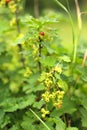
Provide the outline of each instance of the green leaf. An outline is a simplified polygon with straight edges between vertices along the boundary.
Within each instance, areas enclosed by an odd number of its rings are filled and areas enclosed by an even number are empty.
[[[53,57],[47,56],[49,57],[45,57],[45,58],[40,60],[41,63],[45,66],[49,66],[50,67],[54,66],[54,65],[56,61],[57,60]]]
[[[81,116],[82,126],[87,128],[87,110],[86,110],[82,108],[80,110]]]
[[[70,97],[66,96],[64,96],[63,101],[62,108],[57,110],[55,109],[51,114],[51,115],[57,117],[55,116],[60,116],[64,114],[65,113],[71,114],[77,110],[75,105],[74,101],[71,100]]]
[[[87,67],[84,67],[84,68],[81,66],[77,66],[77,68],[76,69],[79,74],[81,74],[81,78],[83,81],[87,82]]]
[[[78,128],[74,127],[70,127],[66,128],[66,130],[78,130]]]
[[[32,105],[34,103],[35,99],[35,95],[32,94],[27,96],[16,98],[9,98],[2,103],[1,106],[3,106],[5,112],[13,112],[19,109],[23,109],[27,107],[28,106]]]
[[[63,60],[65,62],[71,62],[71,60],[69,56],[63,55],[65,56],[61,56],[60,59],[61,60]]]
[[[82,74],[84,72],[84,68],[80,65],[77,65],[76,68],[76,70],[78,74]]]
[[[42,84],[39,85],[35,87],[34,88],[34,92],[41,91],[45,89],[45,86]]]
[[[22,128],[25,130],[30,130],[28,129],[35,130],[35,126],[32,124],[31,119],[27,118],[21,123]],[[27,119],[27,120],[26,121],[26,119]]]
[[[3,122],[0,127],[3,128],[8,124],[10,123],[10,117],[7,115],[5,115]]]
[[[87,96],[85,97],[81,100],[81,103],[86,110],[87,110]]]
[[[86,73],[84,73],[81,77],[81,79],[85,82],[87,82],[87,70]]]
[[[0,56],[1,54],[1,53],[5,52],[6,48],[5,43],[1,43],[0,41]]]
[[[56,49],[51,48],[48,44],[49,43],[42,43],[45,48],[46,48],[49,53],[50,54],[54,54],[52,53],[56,54],[57,54],[57,53]]]
[[[35,106],[35,108],[39,109],[45,104],[44,100],[40,100],[39,102],[35,102],[33,105],[34,108]]]
[[[9,55],[7,55],[3,54],[5,55],[0,55],[0,64],[3,63],[9,63],[11,61],[12,57]]]
[[[0,125],[2,124],[4,117],[5,113],[2,108],[1,110],[0,108]]]
[[[8,20],[7,22],[6,19],[3,19],[3,23],[1,19],[0,24],[0,35],[3,34],[4,31],[9,30]]]
[[[41,82],[45,80],[46,76],[46,72],[43,71],[41,74],[39,79],[37,79]]]
[[[68,91],[68,86],[66,82],[62,80],[59,80],[58,83],[59,88],[60,88],[66,92]]]
[[[55,120],[56,126],[56,130],[65,130],[66,126],[64,122],[59,118],[57,118],[56,122]]]
[[[8,130],[20,130],[20,129],[17,124],[15,125],[14,125]]]
[[[4,111],[7,112],[12,112],[17,110],[18,109],[18,105],[16,101],[16,98],[9,98],[3,102],[2,105],[4,107]]]
[[[30,125],[32,128],[32,124],[35,120],[35,118],[32,113],[28,110],[27,110],[25,114],[23,115],[23,119],[20,125],[21,125],[21,127],[25,130],[29,130],[30,128],[29,129]],[[35,128],[35,127],[34,126],[34,128]]]
[[[35,101],[35,95],[31,94],[32,95],[29,95],[25,97],[20,98],[18,101],[18,107],[19,109],[23,109],[27,107],[28,106],[32,105]]]

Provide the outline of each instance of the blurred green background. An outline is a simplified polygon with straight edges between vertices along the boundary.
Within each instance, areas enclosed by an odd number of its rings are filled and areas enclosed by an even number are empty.
[[[66,47],[70,48],[71,47],[72,49],[72,31],[70,23],[69,18],[65,12],[56,4],[55,0],[24,0],[22,1],[23,3],[24,9],[24,13],[27,14],[33,15],[35,17],[37,14],[40,17],[44,15],[46,15],[53,11],[54,12],[56,12],[56,14],[60,14],[63,15],[64,20],[60,21],[57,26],[58,30],[59,30],[59,34],[62,41],[62,44]],[[75,32],[77,33],[78,28],[77,19],[76,13],[75,0],[68,0],[70,5],[71,12],[75,26]],[[82,27],[81,33],[80,40],[85,41],[87,41],[87,35],[86,37],[87,31],[87,14],[83,14],[85,15],[82,15],[83,26]],[[80,6],[81,12],[86,12],[87,10],[87,0],[78,0]],[[1,20],[0,22],[0,30],[4,30],[6,20],[4,17],[3,22]],[[0,13],[0,17],[1,19],[4,15],[6,18],[10,16],[7,15],[8,12],[4,12],[1,8]],[[63,5],[67,7],[67,0],[59,0]],[[38,12],[36,11],[37,9],[37,5],[38,7]],[[3,23],[3,27],[2,25]]]
[[[62,42],[64,46],[69,48],[71,47],[72,49],[72,32],[70,22],[68,17],[64,11],[56,4],[55,0],[46,0],[48,1],[44,0],[25,0],[24,7],[25,11],[27,11],[27,13],[32,14],[34,17],[35,15],[35,6],[37,5],[34,5],[38,3],[38,8],[39,12],[38,10],[39,16],[40,16],[44,14],[44,12],[47,13],[49,13],[49,9],[50,11],[54,11],[58,13],[61,12],[63,14],[64,14],[66,20],[65,21],[61,21],[58,25],[60,38],[62,39]],[[87,14],[83,14],[85,15],[82,15],[83,26],[82,27],[80,39],[82,41],[87,41],[87,35],[86,37],[87,29]],[[72,15],[75,26],[76,32],[76,34],[78,29],[77,20],[76,11],[75,4],[75,0],[68,0],[69,2]],[[87,0],[78,0],[80,6],[81,12],[86,12],[87,8]],[[67,8],[67,0],[58,0],[65,5]]]

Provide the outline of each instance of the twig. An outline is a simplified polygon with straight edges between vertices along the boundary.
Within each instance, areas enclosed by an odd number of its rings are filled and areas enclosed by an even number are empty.
[[[85,52],[82,64],[82,67],[86,66],[85,65],[85,63],[87,59],[87,49],[86,52]]]
[[[42,49],[41,40],[39,42],[39,49],[38,47],[39,55],[39,60],[41,57],[41,53]],[[40,74],[41,73],[41,69],[42,69],[40,61],[38,62],[39,70]],[[39,37],[39,39],[40,39],[40,38]]]
[[[87,12],[81,12],[80,15],[87,14]]]

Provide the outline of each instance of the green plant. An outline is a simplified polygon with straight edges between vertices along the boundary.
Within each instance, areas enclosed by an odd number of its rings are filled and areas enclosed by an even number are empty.
[[[72,63],[72,54],[69,54],[67,49],[66,49],[61,45],[61,41],[59,37],[59,33],[57,27],[58,24],[61,20],[58,14],[54,13],[41,17],[37,19],[32,16],[28,15],[22,15],[20,12],[22,3],[18,0],[11,0],[8,4],[8,6],[5,6],[5,1],[1,0],[0,2],[1,10],[5,13],[1,17],[2,20],[6,12],[10,15],[4,21],[0,21],[0,36],[1,34],[0,41],[0,130],[29,130],[31,127],[31,130],[75,130],[84,130],[84,128],[87,128],[87,90],[86,92],[87,86],[87,64],[86,60],[87,54],[86,49],[85,49],[87,45],[83,42],[78,46],[77,51],[77,56],[74,63]],[[73,22],[69,11],[60,3],[60,5],[68,14],[71,20],[71,24]],[[72,27],[73,30],[73,24]]]

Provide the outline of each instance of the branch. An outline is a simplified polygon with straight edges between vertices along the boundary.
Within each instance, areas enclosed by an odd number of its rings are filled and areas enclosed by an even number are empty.
[[[39,49],[38,47],[39,54],[39,58],[41,58],[41,53],[42,49],[41,40],[39,36],[39,41],[40,39],[39,44]],[[41,73],[41,69],[42,69],[40,61],[38,62],[39,70],[40,74]]]

